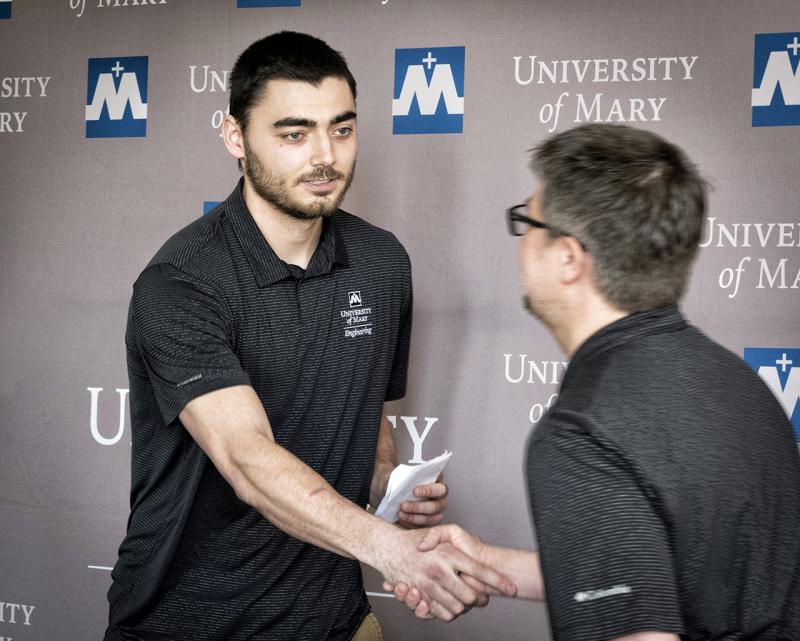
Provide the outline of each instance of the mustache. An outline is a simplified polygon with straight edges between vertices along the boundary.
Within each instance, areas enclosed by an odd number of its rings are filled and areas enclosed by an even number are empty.
[[[320,167],[309,173],[302,176],[297,180],[298,184],[310,181],[317,181],[324,182],[332,180],[341,180],[345,178],[344,174],[330,167]]]

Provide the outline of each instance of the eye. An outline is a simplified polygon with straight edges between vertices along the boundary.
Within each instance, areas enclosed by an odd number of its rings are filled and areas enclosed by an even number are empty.
[[[303,139],[303,133],[299,131],[292,131],[294,132],[289,132],[281,135],[282,138],[291,142],[297,142]]]
[[[354,131],[351,126],[343,126],[335,129],[334,134],[338,137],[346,137],[351,135]]]

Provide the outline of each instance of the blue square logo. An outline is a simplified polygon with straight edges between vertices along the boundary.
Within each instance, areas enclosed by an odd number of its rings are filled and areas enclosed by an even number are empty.
[[[777,126],[800,125],[800,32],[793,33],[759,34],[755,35],[754,77],[751,102],[752,108],[752,126]]]
[[[463,133],[465,60],[465,47],[395,49],[395,68],[392,110],[394,134]]]
[[[301,6],[301,0],[237,0],[237,8],[252,8],[275,7],[297,7]]]
[[[125,137],[146,137],[147,113],[148,56],[138,57],[99,58],[89,59],[88,68],[88,81],[86,111],[86,138]]]
[[[758,374],[765,382],[775,395],[792,423],[799,443],[800,441],[800,378],[800,349],[774,348],[744,348],[744,359]]]
[[[10,19],[12,15],[12,4],[11,0],[0,0],[0,19]]]

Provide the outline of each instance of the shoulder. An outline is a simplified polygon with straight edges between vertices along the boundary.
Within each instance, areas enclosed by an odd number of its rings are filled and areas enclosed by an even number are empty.
[[[221,229],[224,219],[224,211],[220,209],[191,223],[171,236],[155,254],[133,284],[132,311],[147,311],[157,304],[174,304],[183,299],[224,301],[223,288],[216,281],[215,274],[220,271],[221,261],[229,260]]]
[[[192,264],[219,245],[226,216],[224,209],[220,207],[210,214],[192,222],[171,236],[159,249],[147,265],[146,270],[155,265],[169,265],[179,270],[189,270]]]
[[[384,256],[396,260],[408,261],[408,256],[406,250],[394,234],[389,231],[371,224],[359,217],[342,210],[338,210],[333,217],[337,230],[341,235],[349,254],[373,256]]]
[[[197,286],[220,290],[220,286],[215,285],[217,279],[216,275],[227,271],[224,265],[232,260],[229,244],[225,239],[223,229],[226,219],[226,214],[223,208],[219,207],[210,214],[192,222],[171,236],[156,252],[139,275],[134,285],[134,292],[147,288],[174,292]]]

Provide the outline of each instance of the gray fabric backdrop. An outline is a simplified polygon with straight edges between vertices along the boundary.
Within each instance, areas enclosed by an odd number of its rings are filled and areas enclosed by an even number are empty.
[[[530,548],[535,544],[523,486],[522,457],[528,431],[557,391],[566,363],[549,335],[521,309],[514,240],[506,234],[502,210],[525,199],[534,188],[525,151],[549,134],[585,121],[631,122],[664,134],[687,149],[712,185],[709,228],[683,309],[689,318],[735,353],[751,347],[798,426],[800,422],[800,332],[798,325],[800,118],[800,17],[796,1],[672,2],[473,0],[295,0],[296,7],[237,8],[237,0],[0,0],[0,359],[0,640],[99,639],[107,616],[105,594],[128,513],[130,439],[123,334],[131,283],[167,236],[202,214],[204,202],[224,200],[239,176],[216,131],[227,103],[224,74],[247,44],[277,29],[295,29],[318,35],[345,54],[359,83],[360,159],[345,208],[397,234],[411,255],[415,280],[415,313],[409,395],[393,407],[400,453],[406,461],[454,451],[447,475],[452,491],[449,517],[493,542]],[[450,625],[419,621],[380,593],[380,578],[366,570],[367,589],[389,640],[549,639],[544,605],[498,600]],[[459,98],[464,98],[461,133],[392,133],[458,127]],[[407,78],[413,105],[392,106]],[[114,137],[125,124],[146,128],[146,136]],[[438,98],[442,92],[437,114],[419,115],[420,106]],[[132,105],[116,114],[113,92]],[[85,107],[111,98],[98,117]]]

